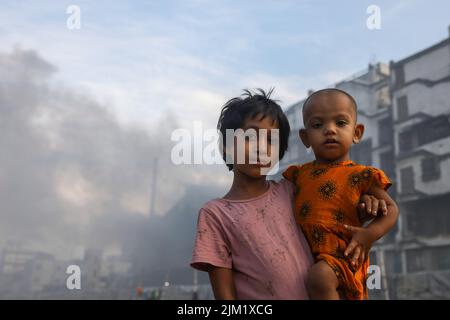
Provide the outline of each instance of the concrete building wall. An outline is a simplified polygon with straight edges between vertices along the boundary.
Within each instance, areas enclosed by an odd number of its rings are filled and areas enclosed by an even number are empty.
[[[427,53],[407,63],[405,63],[404,67],[405,83],[419,78],[433,80],[438,80],[444,77],[449,74],[450,68],[449,59],[450,55],[450,51],[449,46],[444,46],[442,47]]]
[[[410,117],[419,113],[422,113],[427,115],[434,116],[447,112],[450,112],[449,106],[449,102],[446,98],[450,89],[450,82],[444,82],[438,83],[432,86],[428,86],[422,83],[414,83],[395,91],[393,101],[394,119],[396,122],[401,121],[399,114],[399,99],[406,96],[408,116]],[[408,122],[404,120],[405,124],[400,124],[399,128],[408,124]],[[449,76],[450,72],[446,74]]]

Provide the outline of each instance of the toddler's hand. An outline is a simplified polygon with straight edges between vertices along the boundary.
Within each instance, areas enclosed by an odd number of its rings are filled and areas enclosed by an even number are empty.
[[[353,233],[353,236],[351,240],[344,253],[345,256],[350,258],[351,263],[354,268],[357,269],[360,267],[368,256],[373,240],[370,233],[366,228],[344,225],[345,228]]]
[[[360,202],[358,206],[359,216],[363,223],[364,222],[373,219],[380,213],[386,216],[388,212],[387,207],[385,200],[381,199],[377,199],[376,197],[367,194],[363,194],[360,199]]]

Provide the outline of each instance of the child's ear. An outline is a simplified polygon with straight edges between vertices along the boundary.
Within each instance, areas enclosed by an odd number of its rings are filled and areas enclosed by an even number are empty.
[[[307,131],[304,129],[300,129],[299,132],[299,136],[301,140],[307,149],[308,148],[311,146],[309,142],[309,137],[308,139]]]
[[[355,129],[354,135],[353,138],[353,143],[357,144],[358,143],[360,142],[363,136],[365,127],[364,126],[363,124],[356,124]]]

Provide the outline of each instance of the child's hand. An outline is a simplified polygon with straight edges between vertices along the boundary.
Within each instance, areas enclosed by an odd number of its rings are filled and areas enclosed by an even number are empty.
[[[354,268],[357,269],[360,267],[368,256],[371,247],[374,240],[370,232],[366,228],[344,225],[345,228],[353,233],[353,236],[351,240],[344,253],[345,257],[351,257],[351,263]]]
[[[381,212],[385,217],[388,213],[386,201],[383,199],[379,199],[372,195],[367,194],[363,194],[360,199],[360,202],[358,206],[359,216],[362,217],[367,217],[368,219],[372,219],[376,217]]]

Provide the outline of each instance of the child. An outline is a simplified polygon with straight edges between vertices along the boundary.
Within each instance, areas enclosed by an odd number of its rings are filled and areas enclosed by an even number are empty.
[[[350,160],[349,154],[352,143],[358,143],[362,138],[365,126],[357,123],[357,106],[355,100],[346,92],[336,89],[325,89],[313,93],[303,104],[303,120],[305,128],[300,130],[300,137],[304,145],[313,149],[315,161],[299,166],[291,166],[282,174],[296,185],[295,208],[296,219],[309,243],[315,262],[308,274],[307,283],[308,292],[311,299],[367,299],[368,294],[366,286],[367,270],[369,265],[368,252],[373,242],[385,235],[395,224],[398,216],[398,207],[385,190],[392,184],[381,170],[357,164]],[[377,217],[365,228],[361,228],[361,223],[355,206],[364,192],[371,194],[385,202],[384,215]]]
[[[301,231],[295,223],[292,204],[294,199],[294,185],[285,179],[279,182],[267,181],[261,170],[272,166],[276,163],[249,163],[250,153],[249,141],[245,139],[245,163],[236,162],[236,143],[232,151],[227,143],[226,129],[260,130],[265,129],[269,131],[266,142],[263,135],[257,134],[258,146],[277,142],[270,138],[270,133],[278,131],[279,138],[277,158],[281,159],[286,151],[290,127],[285,115],[279,105],[270,99],[270,94],[260,90],[260,94],[253,94],[247,90],[244,98],[235,98],[228,101],[223,108],[218,123],[218,128],[222,135],[223,157],[227,159],[226,153],[232,153],[232,163],[227,163],[228,168],[233,171],[234,179],[230,190],[223,198],[211,200],[200,209],[198,218],[197,233],[191,266],[200,270],[208,272],[216,299],[307,299],[306,280],[307,272],[313,261],[309,247]],[[377,211],[377,202],[366,196],[364,200],[367,208],[371,206]]]

